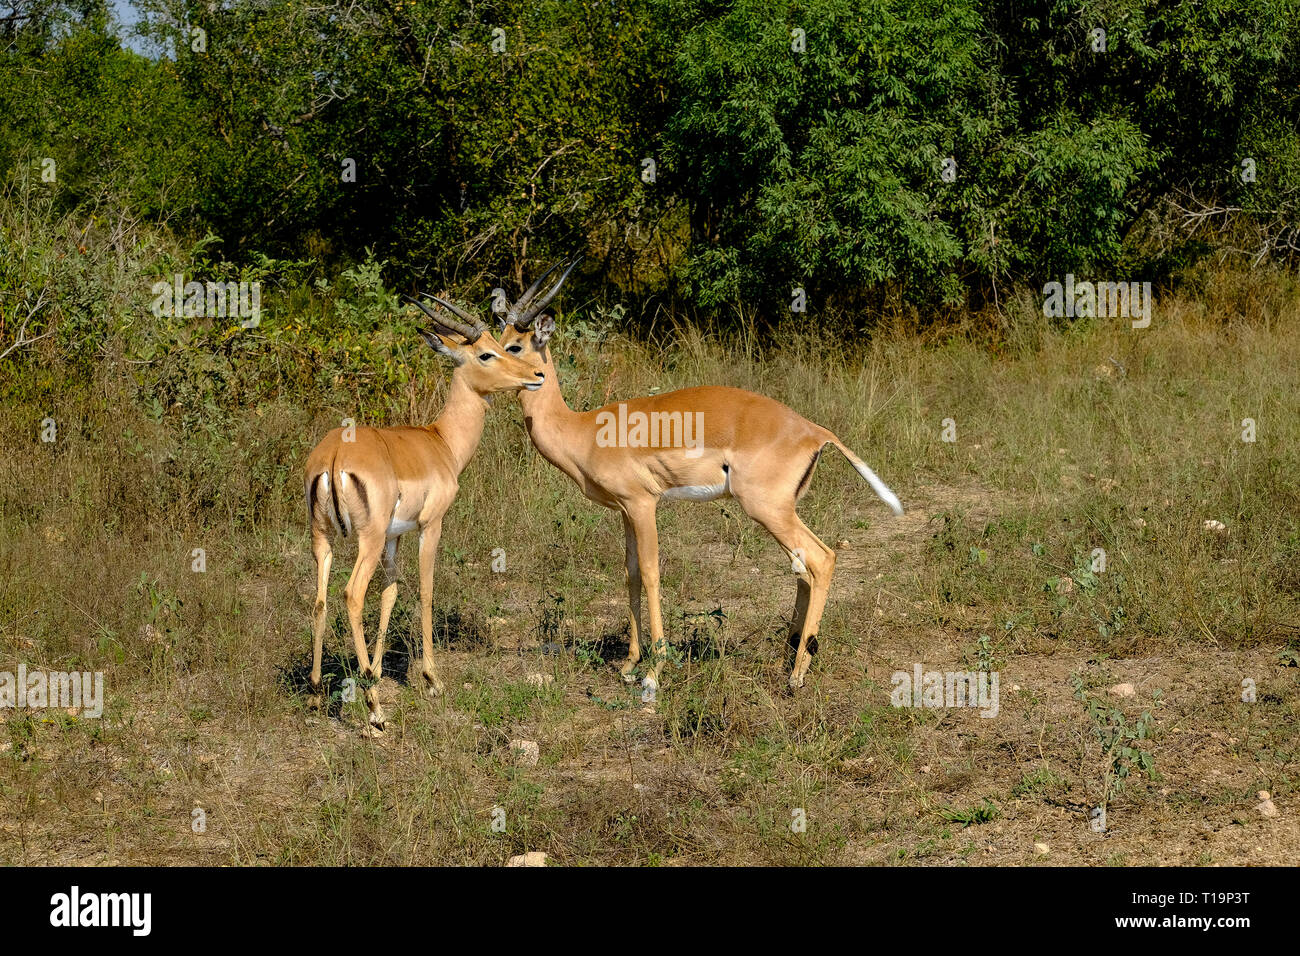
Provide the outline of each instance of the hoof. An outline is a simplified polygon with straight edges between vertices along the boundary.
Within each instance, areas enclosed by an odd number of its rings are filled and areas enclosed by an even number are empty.
[[[444,686],[441,681],[436,677],[431,679],[426,676],[426,695],[431,698],[436,698],[442,696],[444,692]]]
[[[385,736],[385,730],[383,724],[378,724],[368,723],[365,727],[362,732],[365,737],[373,739],[381,738]]]
[[[642,692],[641,699],[643,703],[650,704],[655,704],[658,685],[656,680],[652,677],[648,676],[642,680]]]
[[[323,705],[323,699],[321,693],[313,693],[307,697],[307,705],[310,710],[317,711],[321,710]]]
[[[789,679],[789,687],[792,692],[797,690],[803,687],[805,678],[800,674],[792,674]]]

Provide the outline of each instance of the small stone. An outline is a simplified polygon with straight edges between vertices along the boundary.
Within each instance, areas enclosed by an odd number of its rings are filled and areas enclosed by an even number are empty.
[[[534,766],[538,763],[540,751],[537,741],[518,739],[512,739],[508,744],[513,754],[516,764],[522,766]]]
[[[1051,849],[1049,845],[1045,843],[1037,842],[1034,845],[1034,851],[1036,855],[1045,855],[1049,854]]]
[[[1123,698],[1131,698],[1136,696],[1136,690],[1133,684],[1129,683],[1120,683],[1109,688],[1108,692],[1115,696]]]
[[[535,673],[528,673],[525,678],[527,684],[534,686],[541,687],[552,684],[554,680],[553,674]]]
[[[520,855],[514,856],[509,859],[506,865],[508,867],[542,867],[546,866],[547,860],[547,856],[545,852],[537,851],[530,851]]]
[[[850,548],[851,544],[847,539],[843,539],[838,541],[836,545],[837,549],[842,550]]]
[[[1265,794],[1265,798],[1258,804],[1256,805],[1255,810],[1261,814],[1264,818],[1270,818],[1278,816],[1279,812],[1275,805]]]
[[[1145,528],[1147,523],[1143,518],[1139,517],[1132,519],[1130,523],[1133,528],[1140,530]]]
[[[1203,523],[1203,532],[1222,533],[1226,531],[1226,525],[1219,521],[1214,519],[1206,519]]]

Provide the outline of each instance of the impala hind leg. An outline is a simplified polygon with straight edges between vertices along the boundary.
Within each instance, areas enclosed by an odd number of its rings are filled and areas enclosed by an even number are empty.
[[[324,633],[327,625],[326,601],[330,571],[332,563],[332,550],[327,534],[312,529],[312,547],[317,573],[316,597],[313,614],[313,649],[312,666],[310,679],[312,692],[309,702],[310,706],[317,709],[322,706],[321,677]]]
[[[797,648],[806,620],[810,597],[811,589],[809,582],[805,576],[801,575],[797,578],[797,592],[795,606],[789,630],[789,643],[792,648]]]
[[[435,560],[441,532],[441,518],[421,530],[419,540],[419,558],[422,646],[421,668],[429,697],[443,694],[444,686],[437,673],[433,657],[432,638],[432,607]]]
[[[378,692],[377,683],[382,676],[383,659],[385,648],[385,637],[392,611],[396,601],[398,586],[397,578],[396,551],[398,539],[394,538],[386,541],[382,554],[381,562],[384,573],[385,585],[381,595],[381,605],[377,636],[374,650],[371,656],[371,668],[376,684],[367,690],[367,703],[373,706],[373,710],[378,711]]]
[[[805,526],[792,507],[785,510],[750,509],[746,507],[747,512],[768,530],[789,554],[792,567],[800,576],[799,589],[791,634],[792,640],[797,627],[798,643],[789,683],[792,690],[802,687],[811,660],[810,645],[815,643],[835,566],[836,554]]]
[[[396,558],[397,538],[386,541],[381,560],[385,583],[381,596],[381,606],[375,650],[372,655],[372,669],[377,680],[381,677],[386,634],[389,624],[391,614],[395,604],[398,588]]]
[[[370,533],[358,540],[358,557],[345,590],[348,611],[360,673],[366,679],[373,680],[377,677],[367,651],[363,622],[364,599],[371,579],[379,562],[385,546],[382,529],[376,533]],[[373,684],[364,692],[369,713],[369,730],[372,735],[382,734],[384,725],[384,717],[378,701],[377,689]]]
[[[640,629],[642,581],[637,546],[637,538],[635,526],[627,515],[623,514],[622,518],[625,532],[625,556],[626,578],[629,601],[629,644],[628,657],[620,669],[623,679],[630,684],[635,680],[633,671],[641,656],[640,645]]]

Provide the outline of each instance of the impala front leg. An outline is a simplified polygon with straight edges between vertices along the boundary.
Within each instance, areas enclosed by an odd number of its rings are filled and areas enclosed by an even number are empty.
[[[419,555],[422,643],[422,672],[429,696],[440,696],[445,688],[437,673],[433,657],[432,636],[432,612],[434,569],[441,530],[441,516],[421,529],[419,540]]]
[[[637,549],[637,538],[635,526],[626,513],[622,515],[625,534],[626,562],[626,577],[629,601],[629,643],[628,658],[619,670],[623,678],[628,684],[636,680],[633,672],[640,659],[640,626],[642,581]]]
[[[630,515],[635,529],[637,557],[641,579],[649,608],[649,619],[651,642],[651,667],[642,682],[643,689],[642,700],[647,703],[653,703],[659,686],[660,677],[666,658],[667,648],[664,634],[660,601],[660,581],[657,530],[655,518],[655,504],[652,500],[648,505],[637,509]]]

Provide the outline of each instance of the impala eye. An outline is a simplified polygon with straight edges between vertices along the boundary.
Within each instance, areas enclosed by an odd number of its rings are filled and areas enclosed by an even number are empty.
[[[507,347],[506,351],[512,353],[518,353],[522,351],[522,347],[518,345],[512,345]]]
[[[495,356],[491,353],[484,353],[479,356],[481,361],[488,361]]]

